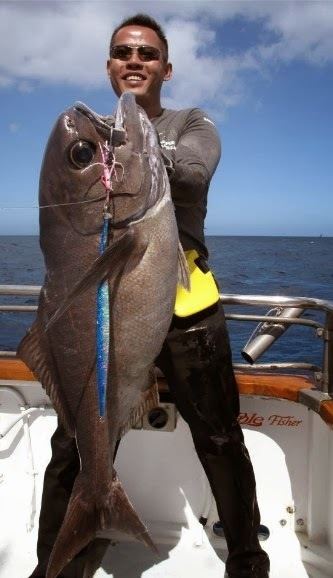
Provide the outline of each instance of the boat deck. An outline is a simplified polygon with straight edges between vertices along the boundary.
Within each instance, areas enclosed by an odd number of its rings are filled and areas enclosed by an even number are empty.
[[[269,554],[272,562],[271,578],[330,578],[333,574],[333,553],[329,543],[329,534],[332,530],[333,497],[329,482],[333,473],[333,447],[331,443],[331,430],[318,415],[297,402],[250,395],[241,395],[241,418],[244,423],[244,433],[256,474],[259,500],[263,523],[269,528],[270,537],[262,544]],[[138,512],[146,522],[160,550],[161,558],[157,557],[141,544],[129,541],[123,536],[109,535],[115,544],[110,547],[95,577],[134,578],[183,578],[189,576],[211,578],[223,577],[226,554],[225,540],[212,533],[212,527],[218,518],[207,481],[196,456],[187,424],[178,416],[176,428],[172,431],[147,429],[131,430],[122,441],[116,463],[118,473]],[[5,528],[0,529],[0,578],[24,578],[34,568],[39,506],[41,494],[44,468],[50,458],[49,438],[56,425],[56,415],[48,406],[45,394],[38,385],[31,383],[21,386],[30,405],[46,408],[29,416],[26,423],[18,422],[1,442],[2,482],[0,489],[3,519],[7,521]],[[9,385],[8,390],[0,390],[1,407],[6,407],[6,414],[1,414],[1,430],[18,417],[20,407]],[[207,525],[204,530],[198,520],[203,515],[207,515]],[[169,410],[171,404],[161,404]]]
[[[225,574],[225,562],[227,554],[225,549],[218,548],[205,536],[203,544],[199,546],[191,541],[184,527],[182,539],[176,545],[158,544],[160,554],[159,558],[149,552],[141,545],[124,541],[115,543],[109,547],[101,566],[94,574],[94,578],[222,578]],[[332,574],[323,571],[300,558],[301,553],[300,544],[290,532],[285,535],[286,541],[280,542],[281,548],[275,551],[268,545],[265,547],[270,556],[272,567],[269,578],[331,578]],[[1,567],[0,572],[1,578],[26,578],[34,567],[34,561],[31,555],[29,565],[23,557],[19,557],[11,566],[8,559],[0,558]]]

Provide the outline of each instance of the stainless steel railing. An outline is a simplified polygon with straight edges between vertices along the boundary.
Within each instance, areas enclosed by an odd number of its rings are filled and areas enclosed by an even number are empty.
[[[251,365],[240,363],[235,364],[235,368],[250,371],[265,370],[269,371],[280,370],[307,370],[313,372],[315,376],[320,389],[333,395],[333,301],[304,297],[249,295],[225,294],[220,296],[223,305],[251,306],[260,306],[290,308],[322,311],[326,320],[322,323],[302,317],[293,318],[280,315],[270,315],[227,313],[226,318],[234,321],[251,322],[256,321],[274,325],[301,325],[314,328],[318,337],[323,340],[323,357],[322,366],[299,362],[255,363]],[[0,296],[38,296],[41,288],[40,286],[24,285],[0,285]],[[0,304],[0,312],[31,312],[37,311],[37,305],[20,305],[16,303],[10,304]],[[0,357],[14,356],[16,352],[10,351],[0,351]]]
[[[310,320],[305,319],[301,317],[296,319],[288,318],[284,318],[283,315],[279,316],[241,315],[236,314],[225,315],[229,319],[235,319],[243,321],[270,321],[273,323],[290,325],[295,324],[314,327],[318,336],[323,340],[323,360],[321,368],[305,363],[294,363],[254,364],[251,366],[241,364],[236,364],[241,368],[246,367],[248,371],[250,366],[254,370],[299,369],[306,369],[314,372],[319,387],[325,392],[333,394],[333,301],[327,300],[304,297],[272,296],[252,295],[231,295],[226,294],[221,296],[222,304],[227,305],[254,306],[262,306],[290,308],[299,308],[305,310],[309,309],[323,312],[325,316],[325,321],[323,324]]]

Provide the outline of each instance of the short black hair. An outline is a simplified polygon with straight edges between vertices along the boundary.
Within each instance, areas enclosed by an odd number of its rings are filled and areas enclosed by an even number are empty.
[[[119,30],[127,26],[135,25],[149,28],[155,31],[157,35],[163,44],[164,48],[164,57],[167,62],[168,60],[168,42],[163,29],[162,28],[155,19],[146,14],[139,13],[131,17],[124,19],[115,29],[112,34],[110,44],[110,56],[111,54],[111,50],[115,36]]]

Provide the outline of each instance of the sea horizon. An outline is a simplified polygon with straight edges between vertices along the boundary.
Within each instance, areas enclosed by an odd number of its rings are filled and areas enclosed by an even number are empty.
[[[248,295],[281,295],[329,300],[333,300],[333,238],[313,236],[215,235],[206,235],[210,265],[218,282],[221,294]],[[0,285],[42,285],[45,273],[45,266],[38,235],[17,235],[0,235]],[[285,361],[290,359],[292,350],[301,359],[319,365],[321,357],[321,343],[317,340],[309,339],[311,331],[307,328],[291,327],[278,344],[264,356],[264,362],[278,359]],[[3,313],[1,317],[0,347],[14,349],[34,317],[28,314],[24,316],[13,313]],[[254,329],[255,323],[242,323],[229,320],[230,334],[235,362],[241,361],[240,351]],[[317,311],[309,310],[305,316],[317,320]],[[27,296],[25,303],[30,304],[36,303],[31,297]],[[267,307],[259,308],[261,314],[266,312]]]

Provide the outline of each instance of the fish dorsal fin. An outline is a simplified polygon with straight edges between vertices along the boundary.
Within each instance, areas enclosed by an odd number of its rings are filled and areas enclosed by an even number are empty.
[[[182,247],[182,246],[179,240],[178,251],[178,284],[182,286],[187,290],[190,291],[190,274],[188,265],[185,254]]]

